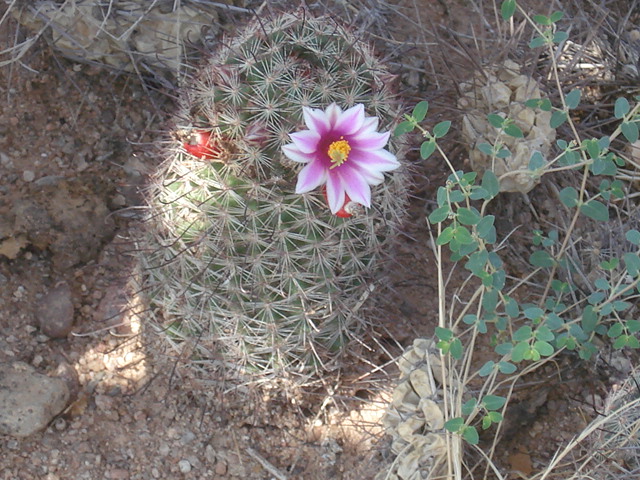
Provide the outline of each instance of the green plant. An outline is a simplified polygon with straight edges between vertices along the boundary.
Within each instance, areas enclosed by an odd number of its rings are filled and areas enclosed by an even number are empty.
[[[383,182],[382,173],[400,166],[394,154],[400,156],[401,146],[394,138],[383,152],[388,135],[374,130],[393,128],[397,117],[387,70],[365,42],[328,18],[315,18],[304,12],[257,19],[228,40],[184,87],[183,107],[176,117],[176,139],[170,147],[169,159],[158,174],[149,193],[151,226],[144,255],[150,304],[162,314],[162,325],[170,325],[173,341],[192,340],[197,343],[196,359],[206,363],[219,350],[245,371],[262,374],[309,373],[340,353],[364,319],[359,310],[374,287],[372,274],[403,214],[406,195],[406,174],[400,167]],[[320,164],[330,157],[332,164],[315,172],[308,141],[314,139],[313,150],[322,149]],[[369,153],[376,167],[357,157],[365,136],[376,144]],[[341,117],[360,122],[330,129],[322,122],[342,122]],[[362,176],[354,188],[353,171]],[[326,182],[325,193],[314,188]],[[304,119],[309,130],[299,132]],[[298,162],[310,162],[301,171]],[[339,107],[354,107],[343,112]]]
[[[501,191],[501,181],[492,170],[465,172],[455,169],[438,141],[449,131],[450,122],[440,122],[430,130],[422,125],[430,105],[421,101],[395,130],[396,136],[417,130],[423,138],[420,148],[421,158],[426,159],[438,152],[452,171],[445,183],[437,189],[436,209],[428,215],[428,222],[435,227],[434,249],[439,268],[439,318],[435,333],[442,358],[441,372],[446,430],[460,436],[476,448],[480,441],[479,429],[500,428],[510,396],[498,393],[503,386],[511,393],[517,380],[564,351],[575,351],[583,361],[590,359],[599,351],[601,341],[610,337],[612,349],[640,347],[637,335],[640,323],[631,316],[634,300],[640,296],[640,231],[627,227],[618,249],[611,249],[592,266],[581,254],[576,256],[573,247],[583,233],[597,231],[600,223],[609,230],[610,212],[616,210],[622,215],[628,190],[620,170],[624,163],[622,144],[637,142],[640,123],[640,95],[617,98],[613,114],[618,124],[609,134],[585,139],[572,112],[580,106],[581,89],[573,88],[560,96],[558,105],[548,98],[529,98],[521,100],[520,109],[544,110],[551,129],[566,125],[567,138],[557,140],[554,154],[547,159],[538,152],[531,152],[526,173],[535,178],[558,172],[571,172],[572,185],[559,190],[557,200],[567,219],[566,229],[532,230],[528,272],[520,278],[509,277],[500,249],[494,215],[488,214],[489,206]],[[529,47],[547,49],[551,70],[559,91],[563,92],[554,52],[558,44],[568,39],[566,33],[559,29],[560,11],[548,16],[530,16],[513,0],[502,2],[502,17],[508,21],[518,10],[537,32]],[[516,146],[523,133],[516,120],[503,110],[488,113],[486,120],[498,133],[495,142],[475,145],[485,156],[508,159],[513,153],[504,146],[504,135],[514,137]],[[463,266],[470,276],[461,288],[463,301],[447,305],[443,270],[444,248],[448,248],[451,260]],[[478,365],[474,349],[482,336],[487,336],[494,357]],[[495,443],[490,451],[483,454],[490,464]],[[460,384],[473,387],[472,392],[459,388]]]

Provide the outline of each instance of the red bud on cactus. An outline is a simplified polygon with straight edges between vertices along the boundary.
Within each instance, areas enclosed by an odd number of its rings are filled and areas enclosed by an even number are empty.
[[[184,142],[183,145],[184,149],[190,154],[198,158],[205,160],[219,159],[222,152],[220,146],[215,140],[211,138],[211,132],[201,130],[197,130],[191,133],[190,140],[189,142]]]
[[[335,214],[337,217],[344,218],[349,218],[353,216],[354,209],[358,204],[350,199],[349,195],[345,191],[345,201],[343,205]],[[326,191],[326,187],[322,189],[325,199],[328,203],[328,199]]]

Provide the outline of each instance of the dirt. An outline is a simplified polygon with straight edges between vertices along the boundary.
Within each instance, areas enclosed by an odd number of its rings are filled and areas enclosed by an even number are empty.
[[[435,189],[449,173],[445,165],[434,158],[422,163],[412,151],[416,181],[406,229],[395,254],[400,268],[386,280],[386,321],[371,328],[372,347],[353,350],[350,366],[339,376],[329,376],[301,394],[285,395],[279,390],[229,384],[222,371],[204,380],[144,323],[144,304],[133,296],[132,277],[135,273],[135,230],[139,226],[142,201],[139,189],[158,161],[152,143],[158,139],[171,108],[171,95],[151,94],[135,77],[65,60],[41,41],[24,59],[0,70],[0,251],[0,361],[21,360],[48,374],[65,377],[73,393],[74,402],[43,431],[26,439],[0,438],[0,479],[111,479],[370,479],[391,461],[379,422],[393,382],[392,359],[417,336],[432,336],[437,308],[436,268],[429,246],[430,238],[424,217],[433,204]],[[505,427],[503,437],[514,449],[500,453],[504,464],[523,471],[540,467],[552,453],[551,448],[584,424],[579,407],[593,388],[570,386],[583,378],[567,364],[540,374],[556,380],[515,395],[518,421]],[[449,97],[434,95],[450,75],[445,64],[433,65],[433,58],[412,54],[396,65],[408,103],[429,93],[435,106],[433,123],[450,112],[451,91],[442,87]],[[54,340],[42,334],[36,311],[48,291],[63,282],[70,286],[75,316],[70,335]],[[468,14],[454,6],[426,1],[418,8],[410,1],[398,8],[409,19],[414,14],[434,31],[440,18],[460,28]],[[567,404],[549,385],[562,385],[580,401]],[[453,143],[447,146],[453,159],[463,165],[463,151]],[[450,286],[461,285],[466,275],[456,269],[449,279]],[[416,51],[411,42],[386,47],[393,50]],[[428,43],[422,32],[415,36],[415,45]],[[416,22],[393,24],[397,31]],[[378,373],[371,365],[385,366]]]

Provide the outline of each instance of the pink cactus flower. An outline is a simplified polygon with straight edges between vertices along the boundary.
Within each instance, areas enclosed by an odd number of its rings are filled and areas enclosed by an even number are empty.
[[[303,116],[308,129],[290,134],[292,143],[283,146],[283,153],[293,161],[305,164],[299,174],[295,193],[306,193],[326,183],[326,194],[330,209],[333,214],[338,213],[345,204],[347,198],[366,207],[371,207],[371,187],[384,182],[383,172],[391,171],[401,166],[395,156],[384,148],[390,136],[390,132],[377,132],[378,118],[365,116],[364,105],[358,104],[344,111],[334,103],[325,110],[303,107]]]

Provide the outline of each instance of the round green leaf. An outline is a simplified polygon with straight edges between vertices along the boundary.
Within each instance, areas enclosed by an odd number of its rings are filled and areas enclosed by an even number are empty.
[[[435,140],[428,140],[430,141],[425,141],[421,144],[420,151],[421,158],[426,160],[427,159],[433,154],[436,149],[436,144]]]
[[[429,104],[427,101],[420,101],[414,108],[412,114],[412,116],[417,123],[420,123],[425,117],[428,110]]]
[[[443,137],[447,134],[449,130],[451,125],[451,121],[444,121],[435,125],[433,129],[433,134],[435,138],[439,138]]]
[[[630,110],[630,105],[627,99],[623,97],[619,97],[621,98],[616,99],[614,106],[614,114],[615,118],[620,119],[624,117]]]
[[[565,102],[568,108],[571,109],[575,109],[579,104],[581,96],[581,92],[578,88],[574,89],[565,96]]]
[[[580,206],[580,210],[584,215],[597,221],[605,222],[609,220],[609,211],[607,207],[603,204],[597,200],[592,199]]]
[[[398,136],[411,132],[415,128],[413,123],[409,121],[404,121],[397,125],[397,126],[394,131],[394,136]]]
[[[516,8],[516,0],[506,0],[502,3],[501,8],[501,15],[504,21],[508,20],[514,15]]]

